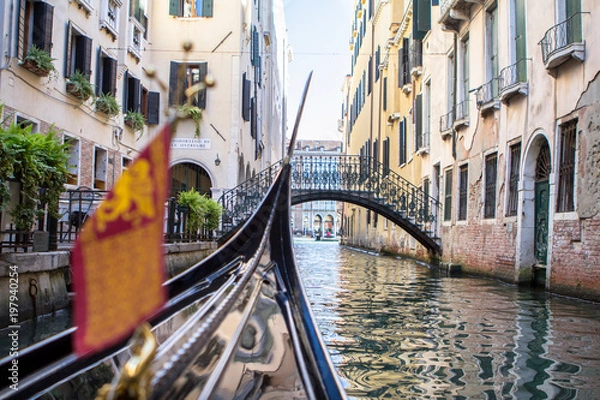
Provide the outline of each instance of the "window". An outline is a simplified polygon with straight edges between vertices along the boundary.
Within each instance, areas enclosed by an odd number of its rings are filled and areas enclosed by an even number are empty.
[[[575,171],[576,133],[577,120],[573,120],[561,125],[560,150],[559,178],[558,187],[558,195],[557,212],[566,212],[575,210],[574,203],[574,195],[575,187],[574,183]]]
[[[422,112],[423,105],[422,94],[416,96],[414,103],[414,120],[415,124],[414,133],[415,148],[415,152],[418,152],[424,145],[423,141]]]
[[[247,79],[245,71],[242,76],[242,117],[244,121],[250,121],[251,101],[251,81]]]
[[[100,24],[101,28],[106,29],[108,33],[112,35],[114,40],[118,39],[119,16],[119,11],[121,6],[121,2],[117,0],[103,0],[101,7],[101,13]]]
[[[66,54],[66,67],[65,76],[69,77],[72,74],[77,71],[85,75],[89,78],[91,74],[91,63],[92,43],[92,39],[84,35],[80,32],[69,22],[68,27]]]
[[[68,144],[67,150],[68,158],[68,171],[67,184],[74,185],[78,185],[79,172],[80,162],[80,141],[76,138],[68,135],[64,135],[63,139],[64,143]]]
[[[508,190],[508,200],[506,214],[508,216],[517,216],[518,200],[518,186],[520,170],[521,143],[510,145],[510,164]]]
[[[527,82],[527,64],[526,60],[527,56],[526,41],[526,13],[525,0],[513,0],[514,19],[513,36],[512,38],[513,42],[512,55],[513,53],[513,61],[516,65],[516,73],[518,82]]]
[[[450,169],[445,172],[445,181],[444,204],[444,221],[450,221],[452,213],[452,169]]]
[[[29,119],[25,117],[20,115],[16,115],[15,122],[20,126],[24,128],[30,127],[31,131],[31,133],[38,133],[39,131],[39,123],[35,121]]]
[[[468,164],[463,164],[465,165],[460,166],[459,177],[459,189],[458,220],[463,221],[467,220],[468,196]]]
[[[34,46],[51,54],[52,44],[53,18],[53,6],[44,2],[34,2],[23,0],[19,2],[18,29],[19,34],[18,41],[18,59],[23,60],[30,46]]]
[[[170,106],[175,105],[180,105],[186,103],[186,99],[184,93],[186,89],[204,80],[207,73],[207,62],[193,63],[182,63],[171,61],[170,68],[169,103]],[[196,106],[202,109],[206,109],[206,88],[199,91],[192,96],[192,105]]]
[[[213,17],[213,0],[169,0],[169,14],[175,16],[188,18],[191,17]]]
[[[403,38],[402,43],[402,48],[398,52],[399,59],[398,66],[398,74],[399,72],[398,81],[398,87],[401,88],[405,85],[410,84],[409,56],[409,38]]]
[[[423,101],[424,105],[423,110],[423,145],[427,147],[430,143],[429,138],[430,140],[431,126],[431,81],[427,81],[425,85],[424,97]]]
[[[384,77],[383,80],[382,84],[383,86],[383,95],[382,93],[383,101],[383,110],[386,111],[387,111],[387,77]]]
[[[99,55],[97,62],[97,83],[96,85],[97,95],[102,93],[116,95],[117,60],[109,56],[100,49],[98,50]]]
[[[368,76],[367,80],[368,84],[367,93],[371,95],[373,83],[373,57],[371,56],[370,55],[367,68],[368,72]],[[384,103],[385,105],[385,101],[384,99]],[[385,111],[385,106],[384,109]]]
[[[413,38],[418,39],[423,39],[424,37],[431,28],[431,4],[430,0],[415,0],[413,3]]]
[[[496,200],[496,190],[497,168],[497,153],[493,153],[485,157],[485,173],[484,214],[484,218],[495,218]]]
[[[95,147],[94,152],[94,180],[93,189],[106,190],[107,188],[106,184],[108,155],[107,150],[99,147]]]
[[[469,39],[467,35],[460,43],[460,56],[459,60],[460,64],[459,68],[460,70],[460,86],[458,95],[460,99],[457,101],[456,120],[462,120],[468,117],[469,113],[468,99],[469,95],[469,73]]]
[[[121,167],[122,169],[122,173],[123,173],[128,170],[131,166],[133,161],[131,158],[123,156],[122,159]]]
[[[148,24],[148,18],[146,12],[148,8],[147,4],[147,0],[130,0],[130,17],[135,18],[140,25],[143,30],[146,31]]]
[[[485,42],[486,50],[486,77],[487,81],[492,81],[492,88],[491,98],[498,98],[498,92],[497,79],[499,72],[498,27],[498,9],[496,3],[486,10],[486,44]]]
[[[389,137],[384,140],[383,145],[383,174],[384,176],[388,176],[390,172],[390,164],[389,160],[390,156],[390,142]]]
[[[406,164],[407,160],[407,151],[406,128],[406,120],[404,117],[399,124],[399,166]]]
[[[142,113],[142,86],[139,79],[133,76],[127,71],[126,71],[123,79],[124,83],[123,100],[123,113],[127,113],[129,111],[138,112]]]

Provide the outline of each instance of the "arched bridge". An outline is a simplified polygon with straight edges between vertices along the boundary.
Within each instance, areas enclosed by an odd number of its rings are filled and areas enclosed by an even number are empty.
[[[291,205],[318,200],[335,200],[358,205],[382,215],[403,229],[429,250],[435,253],[440,253],[440,246],[438,240],[438,219],[441,204],[419,188],[371,157],[344,155],[310,156],[294,156],[291,161],[292,169]],[[250,179],[223,194],[220,200],[223,210],[223,231],[236,230],[256,209],[262,200],[282,165],[279,161]]]

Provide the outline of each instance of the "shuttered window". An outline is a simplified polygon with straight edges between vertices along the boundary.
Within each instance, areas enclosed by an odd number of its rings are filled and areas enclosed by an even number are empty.
[[[169,0],[169,15],[186,18],[193,17],[213,17],[213,0]]]
[[[406,120],[404,117],[399,124],[399,166],[406,164],[407,160],[407,151],[406,128]]]
[[[497,162],[497,153],[493,153],[485,157],[485,181],[484,204],[484,218],[495,218],[496,202]]]
[[[53,18],[53,6],[44,2],[34,2],[22,0],[19,2],[18,15],[18,28],[17,55],[20,60],[24,59],[29,47],[33,45],[51,54],[52,46]]]
[[[463,221],[467,219],[468,190],[468,164],[460,165],[459,183],[459,192],[458,215],[458,220]]]
[[[510,147],[510,164],[508,194],[508,199],[506,215],[509,216],[516,216],[518,207],[518,186],[520,170],[521,143],[517,143]]]
[[[97,69],[97,78],[96,82],[97,92],[97,96],[101,93],[116,95],[117,62],[117,60],[109,56],[100,49],[98,50]]]
[[[576,133],[577,121],[573,120],[561,126],[560,149],[560,163],[558,169],[559,176],[558,193],[557,212],[566,212],[575,210],[574,196],[575,168],[576,140]]]
[[[160,120],[160,92],[155,92],[149,91],[147,97],[148,95],[147,104],[147,110],[146,115],[148,124],[155,125],[159,124]]]
[[[171,61],[170,67],[169,90],[169,106],[180,105],[186,103],[185,92],[186,89],[200,82],[204,81],[207,73],[208,64],[206,62],[194,63],[182,63]],[[194,94],[191,100],[192,105],[196,106],[202,109],[206,109],[206,90],[205,88]]]
[[[243,73],[242,78],[242,117],[244,121],[250,121],[251,103],[251,81],[247,79],[246,73]]]
[[[444,221],[451,221],[452,209],[452,169],[450,169],[445,172],[445,181],[444,204]]]
[[[76,71],[78,71],[87,76],[90,77],[92,72],[91,67],[92,39],[84,35],[72,26],[70,21],[67,26],[67,36],[65,64],[65,76],[68,77]]]

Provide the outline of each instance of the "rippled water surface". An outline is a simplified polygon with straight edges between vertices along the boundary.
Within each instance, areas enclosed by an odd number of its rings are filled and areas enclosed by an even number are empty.
[[[555,297],[491,280],[468,277],[448,277],[414,261],[375,256],[341,247],[335,242],[297,241],[295,245],[295,254],[314,313],[339,374],[350,398],[448,399],[600,399],[600,305]]]

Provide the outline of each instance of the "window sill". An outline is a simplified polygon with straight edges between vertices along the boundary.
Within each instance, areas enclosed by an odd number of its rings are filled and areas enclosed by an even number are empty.
[[[444,141],[445,140],[452,137],[452,130],[451,128],[440,132],[441,137]]]
[[[556,212],[555,211],[553,220],[556,221],[575,221],[579,220],[578,212],[574,211],[570,211],[568,212]]]
[[[402,92],[406,95],[410,94],[412,91],[412,85],[410,84],[406,84],[402,86]]]
[[[479,109],[481,114],[483,115],[487,113],[489,113],[500,108],[500,104],[499,100],[495,99],[484,103],[478,104]]]
[[[116,29],[111,26],[107,21],[101,18],[100,23],[100,30],[104,29],[108,34],[112,36],[113,42],[117,40],[119,35]]]
[[[468,127],[470,122],[469,119],[469,117],[465,117],[461,119],[455,121],[453,125],[455,129],[459,129]]]
[[[89,18],[94,9],[86,0],[76,0],[74,1],[78,4],[78,8],[82,10],[86,13],[86,18]]]

